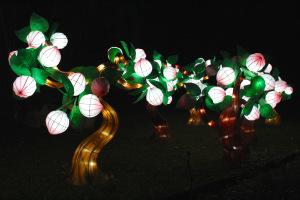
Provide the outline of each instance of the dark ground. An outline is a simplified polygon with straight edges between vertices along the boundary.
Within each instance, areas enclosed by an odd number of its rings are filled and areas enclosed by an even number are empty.
[[[103,1],[89,0],[70,3],[57,1],[43,1],[1,2],[0,13],[1,103],[0,121],[2,129],[0,136],[0,199],[187,199],[191,196],[196,199],[300,199],[300,156],[299,93],[296,89],[300,87],[298,71],[300,17],[299,7],[296,3],[285,1],[272,2],[254,1],[225,2],[211,1],[184,1],[180,2],[144,1]],[[151,140],[151,124],[144,107],[144,103],[132,104],[135,99],[126,92],[113,87],[110,93],[105,99],[120,113],[120,127],[115,137],[102,152],[99,162],[102,173],[101,177],[96,183],[82,187],[75,187],[68,183],[69,172],[72,155],[77,145],[99,125],[101,119],[91,120],[84,125],[81,131],[75,131],[70,128],[67,133],[55,137],[48,134],[44,125],[45,116],[51,110],[60,106],[61,97],[58,92],[43,87],[40,93],[24,101],[17,100],[12,94],[12,82],[16,77],[10,69],[7,62],[8,52],[25,46],[14,36],[14,31],[27,25],[32,12],[36,12],[53,22],[59,22],[61,31],[68,36],[70,43],[62,52],[61,69],[66,70],[79,65],[97,65],[107,60],[106,52],[109,47],[119,45],[118,40],[132,41],[137,47],[144,48],[149,56],[154,48],[165,55],[179,54],[179,63],[184,65],[199,57],[210,58],[223,50],[235,53],[236,45],[240,45],[252,52],[260,52],[270,56],[272,64],[280,69],[282,77],[295,88],[292,100],[280,104],[277,109],[284,120],[280,127],[265,127],[260,122],[257,126],[257,138],[251,146],[251,156],[239,167],[231,166],[223,160],[222,148],[218,141],[218,131],[207,127],[189,127],[185,126],[188,115],[187,111],[177,110],[174,105],[162,110],[171,125],[172,139],[166,143],[158,143]],[[187,162],[187,152],[191,152],[192,190],[189,194],[190,180]]]
[[[151,140],[151,124],[145,112],[136,112],[128,117],[124,112],[120,116],[121,126],[115,138],[107,146],[102,153],[99,162],[102,173],[98,181],[93,184],[81,187],[76,187],[69,184],[68,176],[72,154],[79,142],[90,133],[84,131],[80,133],[69,130],[66,134],[56,137],[48,135],[44,127],[40,129],[27,127],[18,122],[11,130],[10,137],[1,138],[1,158],[0,175],[1,179],[0,186],[1,190],[0,199],[189,199],[190,179],[187,162],[187,152],[191,152],[191,169],[193,180],[191,196],[195,199],[300,199],[300,158],[299,154],[300,134],[299,125],[294,121],[284,121],[280,127],[266,127],[258,124],[257,131],[257,138],[251,146],[251,154],[249,159],[243,162],[241,166],[230,166],[223,158],[221,145],[218,143],[217,130],[206,127],[189,127],[185,125],[188,114],[184,111],[164,111],[171,125],[172,138],[167,143],[159,143]]]

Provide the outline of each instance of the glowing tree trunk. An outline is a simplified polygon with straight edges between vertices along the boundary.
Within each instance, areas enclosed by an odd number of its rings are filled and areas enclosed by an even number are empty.
[[[118,128],[118,118],[117,114],[111,106],[103,100],[100,100],[104,108],[102,109],[103,121],[101,127],[95,132],[87,138],[82,141],[77,147],[72,160],[71,179],[72,183],[76,185],[81,185],[85,184],[90,180],[92,180],[99,176],[99,171],[97,161],[99,154],[104,147],[114,136]]]
[[[149,104],[147,104],[147,109],[150,115],[152,123],[153,123],[153,135],[155,139],[162,141],[170,138],[169,127],[167,120],[163,117],[156,106],[153,106]]]
[[[220,140],[223,146],[224,154],[226,159],[230,161],[239,161],[245,159],[245,158],[249,152],[249,148],[248,147],[254,136],[254,131],[255,133],[253,121],[250,121],[244,118],[242,120],[240,117],[240,102],[239,95],[240,81],[238,81],[234,90],[232,104],[221,113],[219,117],[220,135]]]

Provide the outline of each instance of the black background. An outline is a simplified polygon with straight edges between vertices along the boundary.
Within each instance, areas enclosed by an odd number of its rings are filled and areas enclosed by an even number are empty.
[[[11,2],[1,3],[1,88],[3,99],[10,104],[4,108],[1,114],[5,113],[5,117],[13,115],[13,109],[11,105],[15,103],[11,91],[11,86],[15,76],[9,67],[6,58],[10,51],[25,47],[25,44],[17,39],[13,32],[28,24],[31,14],[35,12],[48,19],[50,23],[57,22],[61,25],[58,30],[66,34],[69,39],[69,44],[62,52],[62,59],[60,65],[63,70],[67,70],[75,66],[84,65],[96,66],[101,63],[107,61],[106,50],[112,46],[119,46],[119,40],[132,41],[136,47],[145,49],[150,58],[153,50],[157,50],[166,56],[175,54],[179,55],[181,65],[187,64],[198,57],[211,58],[215,56],[220,56],[219,52],[224,50],[235,54],[236,46],[240,45],[253,53],[260,52],[270,57],[270,63],[281,70],[281,77],[294,87],[295,93],[292,100],[287,103],[280,104],[278,108],[286,118],[295,118],[298,112],[297,97],[298,73],[299,19],[298,5],[288,2],[265,2],[243,1],[236,2],[200,1],[104,1],[87,0],[77,2],[43,1],[15,3]],[[129,104],[134,100],[123,91],[113,89],[109,97],[118,104]],[[55,102],[55,94],[47,91],[47,94],[36,95],[33,99],[26,100],[26,104],[36,103],[41,104],[46,101],[45,96]]]
[[[67,70],[80,65],[95,66],[107,61],[107,49],[112,46],[119,46],[119,40],[131,41],[136,47],[143,48],[150,58],[154,49],[167,56],[175,54],[179,54],[179,63],[183,65],[188,63],[199,57],[207,59],[215,56],[219,57],[222,50],[228,51],[235,55],[237,45],[241,45],[252,53],[258,52],[268,55],[273,66],[278,67],[281,72],[281,77],[294,87],[293,100],[279,104],[278,110],[285,120],[298,120],[299,106],[298,100],[299,76],[299,29],[300,25],[299,6],[287,1],[258,2],[250,1],[229,2],[207,1],[141,1],[137,2],[131,1],[101,1],[91,0],[64,2],[58,1],[39,1],[33,2],[25,1],[18,3],[13,1],[5,3],[1,2],[0,11],[0,44],[1,54],[0,71],[1,103],[1,122],[6,131],[1,131],[1,145],[12,145],[6,142],[6,137],[18,137],[18,133],[11,127],[16,127],[20,130],[28,131],[28,125],[21,120],[32,110],[41,110],[44,104],[60,107],[60,93],[43,87],[40,93],[22,101],[15,98],[12,92],[12,84],[16,76],[10,69],[7,60],[7,56],[10,51],[27,46],[14,35],[14,31],[28,25],[31,14],[35,12],[52,22],[57,22],[61,25],[58,30],[66,34],[69,40],[67,47],[61,51],[62,57],[60,69]],[[131,112],[139,112],[144,109],[144,103],[132,104],[134,98],[124,91],[111,86],[111,92],[106,98],[116,109],[129,117]],[[37,126],[39,128],[31,129],[37,134],[46,134],[45,125]],[[44,123],[44,118],[41,118],[39,123]],[[171,105],[171,109],[175,109],[175,105]]]

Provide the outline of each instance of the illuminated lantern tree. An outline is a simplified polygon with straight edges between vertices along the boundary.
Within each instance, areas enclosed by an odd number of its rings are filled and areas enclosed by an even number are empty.
[[[132,45],[128,46],[125,42],[121,42],[123,51],[117,47],[110,48],[108,52],[108,56],[111,62],[116,64],[119,71],[121,71],[120,78],[117,82],[126,88],[136,90],[132,93],[140,95],[136,101],[140,101],[146,95],[146,100],[151,106],[150,112],[153,116],[154,127],[160,127],[156,132],[165,137],[166,128],[161,128],[167,126],[167,122],[157,111],[156,107],[162,104],[167,105],[172,101],[172,95],[177,89],[182,88],[187,91],[180,100],[180,106],[186,106],[184,104],[193,104],[190,110],[191,117],[188,123],[198,125],[205,122],[212,127],[219,127],[220,131],[220,140],[224,147],[225,156],[230,160],[239,160],[243,158],[248,150],[248,146],[254,135],[254,121],[265,118],[267,123],[278,120],[279,116],[274,109],[279,102],[290,98],[293,90],[288,84],[279,77],[278,69],[269,64],[261,53],[248,54],[245,50],[238,48],[238,55],[234,57],[230,57],[228,53],[223,53],[223,59],[219,60],[213,59],[205,61],[203,58],[198,58],[193,62],[183,67],[176,64],[177,60],[177,56],[172,56],[166,59],[154,50],[153,61],[150,62],[153,68],[151,73],[141,74],[135,70],[136,64],[144,58],[135,59],[135,53],[137,52]],[[207,113],[212,111],[220,115],[218,120],[208,119]],[[194,101],[185,100],[188,96]],[[146,57],[143,50],[142,56]]]
[[[48,31],[49,27],[47,20],[33,13],[30,20],[30,25],[16,32],[19,39],[26,43],[26,47],[14,51],[9,54],[8,62],[13,72],[18,76],[14,82],[12,89],[16,96],[27,99],[43,86],[47,86],[58,90],[62,95],[61,105],[47,115],[45,122],[48,132],[52,135],[63,134],[70,126],[76,129],[84,117],[88,118],[97,117],[101,112],[103,119],[100,128],[79,144],[73,156],[71,174],[72,182],[78,185],[86,183],[88,178],[96,177],[98,172],[97,161],[99,154],[104,147],[114,136],[118,128],[118,117],[114,109],[102,99],[109,91],[111,82],[128,90],[132,90],[131,94],[137,96],[135,103],[145,98],[153,125],[154,136],[164,140],[170,137],[167,120],[160,114],[157,107],[161,105],[167,106],[173,102],[173,94],[178,90],[186,92],[179,100],[177,105],[190,108],[191,117],[188,123],[196,125],[206,123],[211,127],[220,127],[220,140],[223,145],[226,157],[230,160],[239,160],[243,158],[250,142],[254,135],[253,122],[261,118],[265,118],[267,124],[277,123],[280,118],[274,109],[279,102],[289,99],[294,89],[280,78],[278,69],[272,67],[261,53],[250,54],[239,49],[237,56],[233,57],[224,52],[222,60],[197,58],[194,62],[184,66],[177,64],[178,59],[177,55],[166,58],[154,50],[152,58],[147,57],[145,51],[121,41],[122,49],[118,47],[111,47],[108,51],[108,62],[101,64],[97,67],[89,66],[77,66],[66,72],[61,70],[59,66],[61,55],[60,51],[67,45],[68,39],[63,33],[55,32],[55,27]],[[208,118],[208,112],[215,112],[219,114],[218,121]]]

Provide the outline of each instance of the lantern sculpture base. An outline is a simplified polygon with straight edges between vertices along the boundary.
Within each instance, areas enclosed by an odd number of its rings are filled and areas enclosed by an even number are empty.
[[[204,111],[205,113],[205,110],[201,108],[197,109],[193,108],[189,110],[190,114],[187,124],[190,126],[196,126],[203,125],[204,123],[202,117]]]
[[[152,138],[153,138],[158,141],[165,141],[169,139],[170,137],[169,126],[167,121],[161,114],[156,107],[149,104],[147,104],[147,108],[149,115],[150,113],[151,120],[153,124],[153,133]]]
[[[83,185],[90,181],[95,180],[95,178],[99,177],[99,169],[97,163],[97,159],[101,151],[104,147],[114,136],[118,128],[118,118],[117,114],[111,106],[103,100],[101,100],[103,107],[102,113],[103,117],[103,122],[100,128],[95,132],[79,144],[73,156],[72,162],[71,175],[71,182],[75,185]]]

